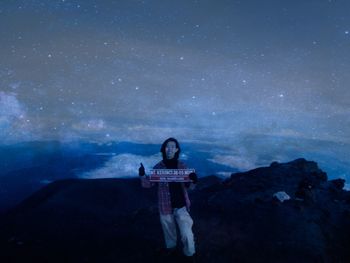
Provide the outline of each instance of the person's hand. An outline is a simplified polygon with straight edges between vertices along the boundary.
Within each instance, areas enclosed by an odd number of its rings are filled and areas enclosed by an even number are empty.
[[[139,176],[144,176],[145,174],[145,169],[142,163],[140,163],[139,174]]]
[[[198,180],[198,178],[196,174],[196,173],[193,172],[189,174],[189,179],[192,180],[193,183],[196,184]]]

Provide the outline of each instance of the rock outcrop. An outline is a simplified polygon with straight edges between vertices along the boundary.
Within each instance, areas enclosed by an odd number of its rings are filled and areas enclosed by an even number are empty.
[[[235,173],[228,179],[223,181],[213,176],[201,178],[196,189],[190,193],[192,204],[191,213],[195,223],[194,230],[198,255],[198,262],[279,262],[349,262],[350,232],[350,195],[348,191],[343,190],[344,180],[340,179],[328,181],[326,173],[318,168],[317,163],[300,159],[287,163],[274,162],[268,167],[259,168],[243,173]],[[177,262],[178,259],[165,258],[157,253],[158,248],[163,247],[163,239],[159,222],[156,195],[156,189],[141,189],[139,179],[66,180],[53,182],[24,201],[14,209],[1,218],[0,229],[1,262],[27,262],[29,257],[33,262]],[[284,192],[291,198],[282,202],[273,195],[278,192]]]

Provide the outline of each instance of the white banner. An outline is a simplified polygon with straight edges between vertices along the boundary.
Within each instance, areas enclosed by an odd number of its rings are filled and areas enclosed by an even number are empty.
[[[192,182],[189,177],[190,172],[191,173],[195,173],[195,169],[151,169],[150,172],[151,172],[150,179],[151,182]]]

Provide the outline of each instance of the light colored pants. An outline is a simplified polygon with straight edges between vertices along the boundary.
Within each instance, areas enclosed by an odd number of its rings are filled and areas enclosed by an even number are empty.
[[[167,248],[172,248],[176,247],[177,241],[176,223],[178,225],[181,237],[181,240],[183,244],[183,253],[187,256],[192,256],[195,252],[194,238],[192,230],[193,221],[185,206],[181,208],[175,208],[173,214],[165,215],[160,215],[160,219],[162,227],[166,245]]]

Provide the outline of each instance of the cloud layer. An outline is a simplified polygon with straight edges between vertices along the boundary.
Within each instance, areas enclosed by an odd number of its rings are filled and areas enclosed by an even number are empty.
[[[138,169],[140,166],[141,161],[145,168],[147,173],[161,159],[160,154],[149,156],[144,156],[129,154],[121,154],[113,157],[105,163],[103,167],[87,172],[77,175],[78,177],[83,178],[89,179],[110,178],[128,178],[132,177],[137,178],[138,176]]]
[[[30,119],[28,118],[27,113],[24,106],[18,99],[16,93],[12,92],[6,92],[0,91],[0,128],[1,132],[0,135],[0,139],[4,142],[8,142],[22,140],[32,140],[38,137],[33,133],[33,126]]]

